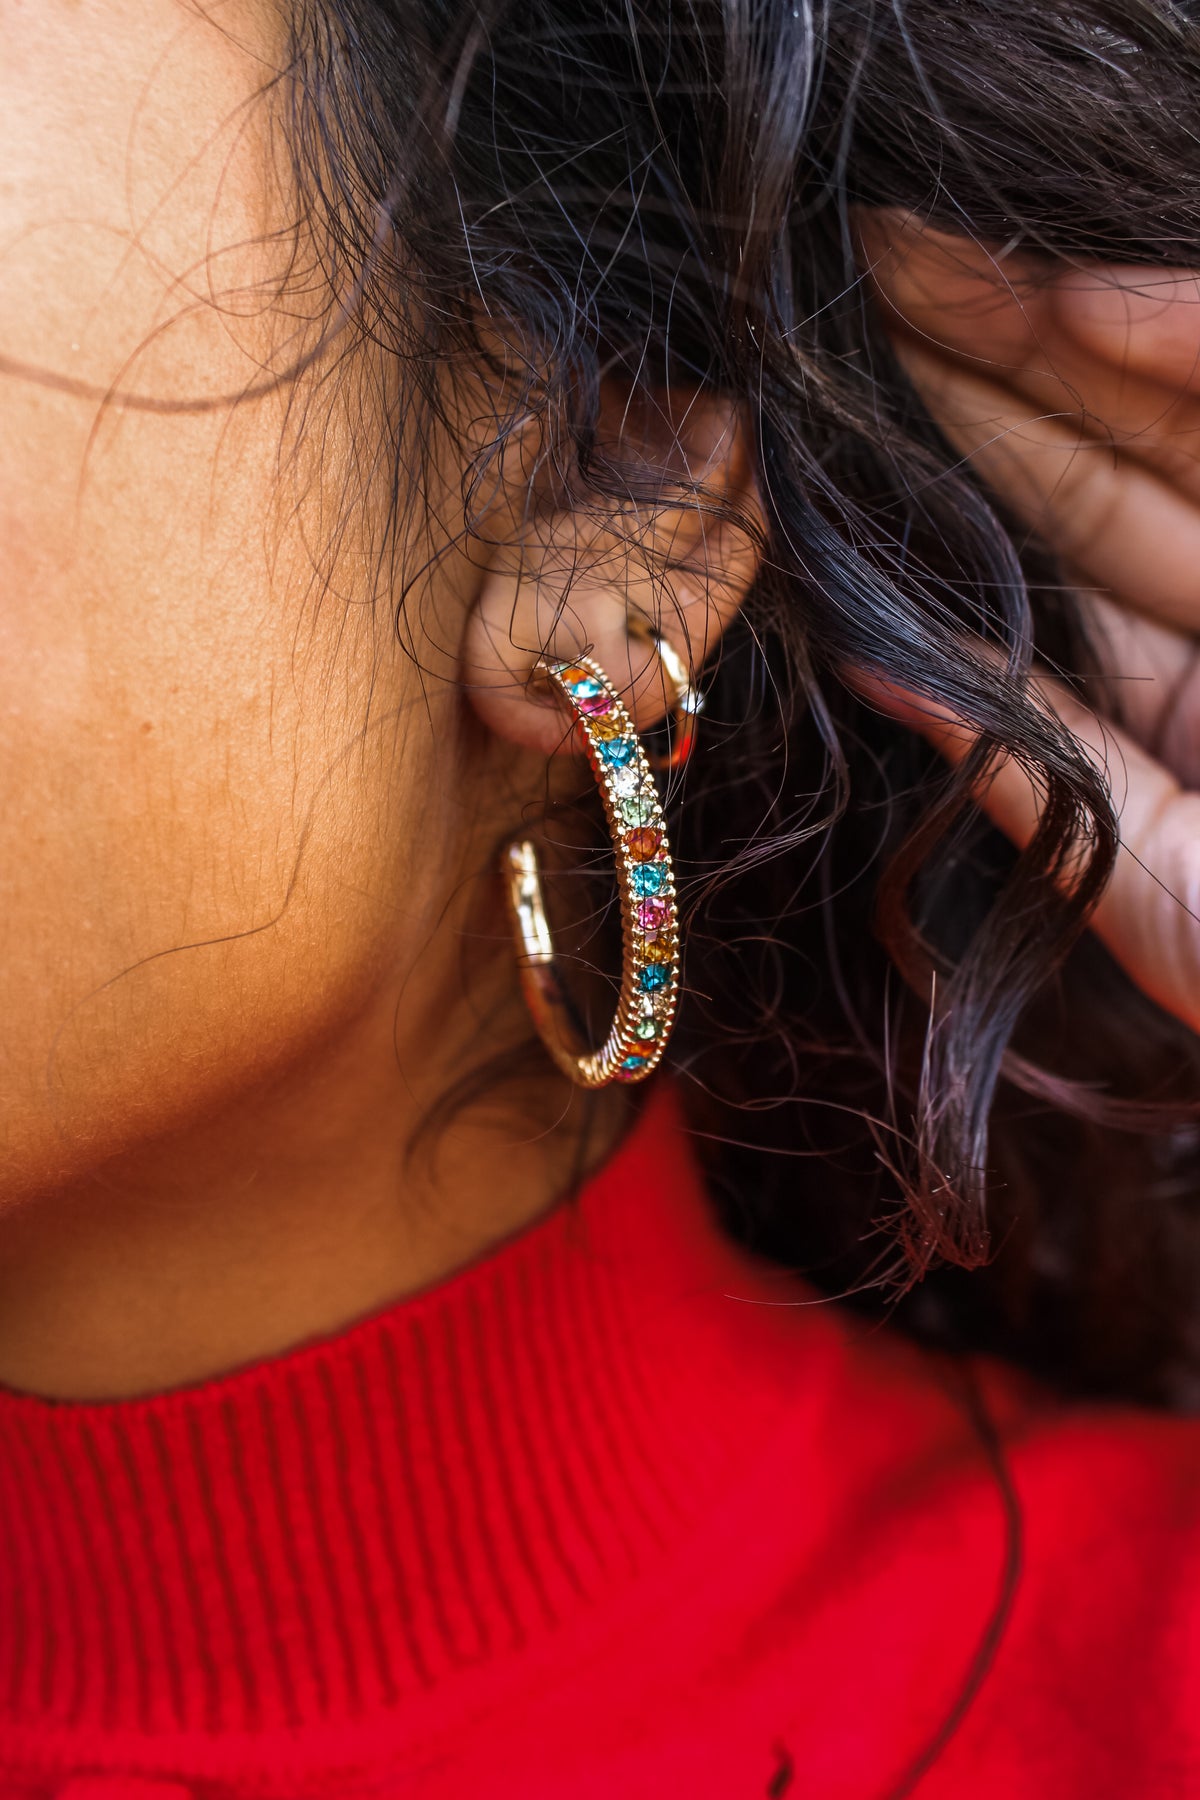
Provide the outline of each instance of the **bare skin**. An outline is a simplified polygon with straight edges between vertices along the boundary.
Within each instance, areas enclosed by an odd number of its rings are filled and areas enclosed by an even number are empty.
[[[125,1396],[196,1380],[327,1331],[437,1279],[536,1217],[609,1148],[628,1116],[625,1099],[585,1099],[536,1060],[528,1082],[492,1085],[424,1142],[420,1128],[456,1079],[529,1039],[494,866],[498,844],[545,791],[548,758],[563,750],[563,721],[524,691],[543,629],[505,571],[458,556],[438,570],[424,682],[396,645],[389,603],[366,605],[365,546],[352,537],[324,556],[346,485],[350,429],[336,406],[322,416],[321,461],[280,458],[304,394],[261,378],[296,353],[295,308],[265,304],[296,207],[273,147],[268,89],[283,55],[275,10],[240,0],[200,10],[188,0],[5,0],[0,68],[0,258],[5,300],[0,337],[0,742],[6,797],[0,826],[0,1382],[53,1397]],[[663,709],[646,670],[632,665],[624,608],[653,600],[608,569],[580,585],[554,648],[594,651],[631,690],[643,725]],[[751,574],[742,552],[716,611],[697,599],[676,640],[698,662]]]
[[[577,543],[573,519],[554,520],[544,579],[516,588],[511,559],[445,558],[426,601],[423,681],[394,641],[390,599],[368,589],[366,543],[335,533],[364,419],[334,402],[311,438],[289,436],[307,396],[268,378],[298,347],[293,305],[268,302],[295,209],[272,137],[269,90],[282,56],[278,17],[259,0],[0,0],[0,383],[0,749],[5,785],[0,847],[0,1382],[57,1398],[121,1397],[194,1381],[329,1330],[445,1275],[542,1213],[623,1129],[624,1099],[587,1104],[547,1069],[485,1089],[425,1146],[420,1128],[459,1076],[528,1039],[493,863],[498,842],[544,791],[563,725],[526,687],[545,635],[563,655],[588,646],[628,691],[643,726],[662,712],[662,693],[625,632],[628,606],[654,613],[660,596],[618,544]],[[979,419],[1042,416],[1048,379],[1015,313],[934,284],[932,331],[917,248],[906,238],[875,272],[932,406],[999,485],[1023,483],[1027,516],[1054,532],[1064,464],[1005,426],[1011,461],[1002,468]],[[1160,397],[1191,383],[1195,310],[1134,303],[1068,299],[1065,284],[1043,322],[1072,379],[1118,410],[1122,505],[1150,471],[1184,528],[1194,509],[1189,412]],[[667,627],[698,668],[754,575],[745,539],[680,517],[664,523],[705,578],[679,588]],[[1184,653],[1170,634],[1195,623],[1172,573],[1182,536],[1155,530],[1128,579],[1121,535],[1092,539],[1088,578],[1117,596],[1116,622],[1154,611],[1170,669]],[[1126,872],[1098,924],[1150,992],[1200,994],[1198,934],[1179,925],[1164,973]],[[1131,801],[1160,784],[1158,849],[1169,859],[1190,841],[1176,797],[1195,769],[1165,750],[1129,767]],[[719,405],[692,415],[696,464],[749,502],[745,437]],[[985,799],[1015,834],[1028,827],[1029,795],[997,781]],[[905,713],[955,755],[960,738],[927,708]],[[563,567],[582,559],[585,571],[556,625]],[[978,358],[993,363],[981,414]],[[426,472],[453,494],[454,467]]]

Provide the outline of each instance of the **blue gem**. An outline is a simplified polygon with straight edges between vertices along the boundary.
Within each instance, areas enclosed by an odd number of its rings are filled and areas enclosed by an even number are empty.
[[[634,760],[636,753],[636,742],[630,738],[613,738],[600,743],[598,748],[601,758],[610,765],[625,767]]]
[[[577,680],[566,683],[575,697],[580,699],[597,697],[604,692],[603,684],[594,677],[589,675]]]
[[[631,885],[634,893],[639,899],[655,895],[662,889],[667,873],[666,863],[656,862],[636,866],[631,872]]]
[[[623,1059],[619,1066],[622,1071],[635,1072],[645,1067],[648,1059],[644,1056],[636,1054],[630,1054]]]
[[[645,966],[641,971],[638,979],[640,988],[645,992],[654,992],[666,986],[670,978],[671,972],[670,964],[653,963]]]

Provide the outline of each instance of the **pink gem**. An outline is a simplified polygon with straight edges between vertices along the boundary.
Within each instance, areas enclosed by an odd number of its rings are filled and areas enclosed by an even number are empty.
[[[602,715],[610,710],[612,703],[611,698],[606,692],[591,696],[577,697],[575,703],[580,712],[588,716]]]
[[[638,922],[645,931],[655,931],[667,923],[670,916],[670,907],[667,901],[659,897],[649,897],[640,901],[637,908]]]

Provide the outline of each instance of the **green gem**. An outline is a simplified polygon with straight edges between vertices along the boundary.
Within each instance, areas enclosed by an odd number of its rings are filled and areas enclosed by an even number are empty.
[[[617,812],[624,824],[633,827],[644,826],[652,823],[656,815],[656,806],[654,800],[647,794],[634,794],[618,801]]]

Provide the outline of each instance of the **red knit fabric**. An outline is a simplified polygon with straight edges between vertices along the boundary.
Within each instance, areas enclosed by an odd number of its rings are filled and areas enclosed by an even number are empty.
[[[333,1337],[197,1387],[141,1401],[74,1406],[0,1393],[0,1792],[9,1800],[215,1800],[225,1796],[338,1796],[338,1800],[764,1800],[875,1800],[913,1790],[924,1800],[1193,1800],[1200,1795],[1200,1427],[1108,1409],[1064,1409],[997,1370],[979,1375],[1013,1481],[1022,1544],[957,1373],[736,1252],[716,1230],[665,1089],[622,1150],[580,1198],[453,1279]]]

